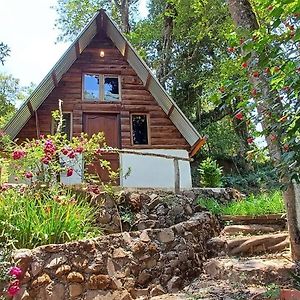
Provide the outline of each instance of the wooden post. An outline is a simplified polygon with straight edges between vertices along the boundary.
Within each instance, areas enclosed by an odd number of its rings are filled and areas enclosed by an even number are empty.
[[[40,129],[38,116],[37,111],[34,112],[35,116],[36,131],[37,139],[41,138],[40,137]]]
[[[177,195],[180,191],[180,174],[179,165],[179,161],[178,159],[174,159],[174,166],[175,182],[175,192]]]

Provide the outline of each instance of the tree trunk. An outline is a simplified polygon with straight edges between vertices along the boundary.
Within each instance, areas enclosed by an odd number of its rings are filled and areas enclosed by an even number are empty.
[[[165,82],[167,78],[167,74],[169,73],[170,69],[170,63],[172,47],[172,41],[173,30],[174,16],[176,13],[176,11],[173,3],[167,2],[165,10],[164,24],[163,33],[163,37],[162,48],[161,52],[160,65],[157,74],[158,79],[165,88]]]
[[[288,178],[283,178],[283,183],[286,184],[287,188],[283,195],[287,211],[287,215],[292,256],[294,260],[300,260],[300,233],[298,224],[300,224],[300,212],[298,212],[300,205],[297,201],[300,202],[299,195],[296,196],[295,186]],[[266,77],[263,73],[258,77],[253,77],[253,71],[258,70],[259,60],[260,59],[257,53],[253,52],[248,62],[249,68],[249,80],[259,92],[260,96],[255,99],[256,101],[258,114],[260,118],[263,130],[265,130],[270,126],[269,114],[268,110],[270,106],[267,99],[271,99],[271,91]],[[258,29],[259,25],[258,21],[249,1],[250,0],[228,0],[229,10],[236,27],[244,30],[248,30],[249,34]],[[267,144],[271,158],[276,165],[281,162],[281,152],[278,140],[274,141],[269,133],[266,137]]]
[[[114,2],[119,12],[121,20],[121,31],[126,34],[130,32],[129,15],[129,5],[130,7],[129,1],[131,0],[121,0],[121,2],[120,4],[118,0],[114,0]]]

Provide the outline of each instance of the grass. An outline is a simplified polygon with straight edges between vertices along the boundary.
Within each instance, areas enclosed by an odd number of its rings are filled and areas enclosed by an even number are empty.
[[[198,199],[198,204],[206,208],[210,211],[215,214],[228,215],[244,215],[255,216],[260,215],[273,214],[284,213],[285,211],[284,203],[282,197],[282,193],[279,191],[274,191],[269,193],[264,193],[257,195],[251,195],[244,200],[231,202],[227,204],[221,204],[214,199],[206,199],[202,198]]]
[[[94,224],[96,210],[83,198],[77,197],[76,200],[71,192],[66,192],[57,195],[57,191],[42,193],[21,192],[16,189],[10,189],[0,194],[0,243],[14,241],[14,246],[18,248],[32,248],[40,245],[54,243],[63,243],[74,240],[97,236],[102,232]]]

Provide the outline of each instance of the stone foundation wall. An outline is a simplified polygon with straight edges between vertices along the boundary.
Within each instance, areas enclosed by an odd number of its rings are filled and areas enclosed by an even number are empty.
[[[63,244],[42,246],[32,250],[18,250],[13,256],[24,272],[24,277],[21,281],[22,288],[15,300],[25,299],[50,300],[77,299],[91,300],[110,299],[127,300],[139,298],[143,299],[168,292],[177,291],[201,273],[203,262],[207,256],[207,241],[212,237],[219,234],[219,225],[216,219],[207,212],[197,213],[188,220],[164,229],[148,229],[140,231],[113,234],[94,239]]]

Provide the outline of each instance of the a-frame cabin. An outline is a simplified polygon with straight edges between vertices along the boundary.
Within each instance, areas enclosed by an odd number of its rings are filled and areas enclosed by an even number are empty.
[[[179,108],[162,87],[149,69],[104,10],[100,10],[82,32],[6,126],[5,132],[13,138],[17,138],[21,141],[27,138],[34,138],[52,133],[53,127],[51,112],[58,109],[58,99],[63,99],[63,110],[66,122],[65,131],[70,136],[75,136],[83,132],[90,134],[101,131],[105,132],[106,140],[109,146],[134,150],[138,152],[150,152],[187,158],[193,149],[198,149],[201,142],[200,135]],[[130,166],[131,172],[127,178],[120,177],[120,185],[126,187],[141,187],[174,188],[174,170],[173,161],[161,157],[143,156],[132,154],[120,154],[120,156],[111,160],[113,168],[119,167],[126,173]],[[191,188],[191,175],[189,161],[179,161],[180,179],[180,187],[185,188]],[[70,183],[77,183],[82,179],[69,177]]]

